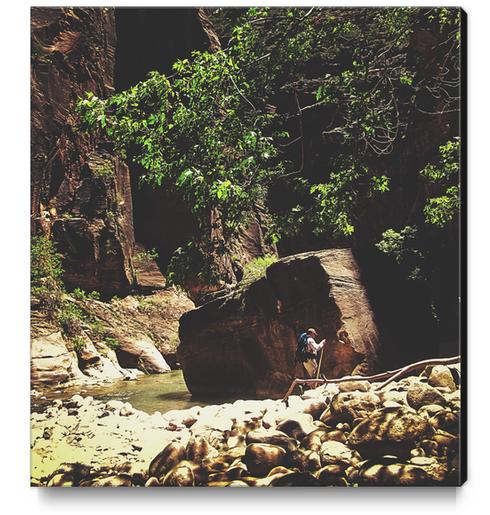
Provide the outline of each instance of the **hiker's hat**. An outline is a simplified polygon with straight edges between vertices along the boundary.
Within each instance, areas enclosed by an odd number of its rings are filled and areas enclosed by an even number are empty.
[[[307,331],[308,333],[313,334],[316,336],[318,335],[318,334],[314,328],[309,328]]]

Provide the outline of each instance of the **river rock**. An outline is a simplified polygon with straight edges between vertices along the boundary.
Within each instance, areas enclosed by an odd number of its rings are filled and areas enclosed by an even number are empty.
[[[369,465],[362,468],[358,475],[360,486],[419,486],[427,484],[428,476],[426,471],[422,468],[417,466],[406,464],[393,463],[388,465],[378,464]]]
[[[285,433],[281,431],[270,428],[269,429],[261,428],[248,432],[246,436],[246,444],[257,443],[263,443],[280,446],[288,452],[294,451],[297,447],[296,441]]]
[[[353,380],[351,381],[345,381],[339,382],[339,392],[351,392],[355,391],[368,392],[371,388],[370,382],[366,381]]]
[[[344,421],[350,423],[354,420],[366,417],[376,409],[381,406],[380,398],[375,394],[371,392],[366,392],[355,391],[351,392],[340,393],[334,396],[330,405],[330,413],[321,416],[320,420],[326,423],[334,420],[338,422]]]
[[[429,419],[429,422],[435,430],[442,430],[453,435],[458,435],[460,430],[460,419],[459,415],[449,411],[445,410],[441,410],[434,414],[434,416]]]
[[[315,475],[321,482],[322,486],[338,486],[345,487],[349,484],[345,476],[345,467],[337,465],[328,465],[323,467],[316,472]]]
[[[163,479],[162,484],[164,486],[195,486],[196,482],[195,473],[194,475],[195,466],[190,462],[182,461],[176,465],[167,473]]]
[[[326,432],[323,438],[324,441],[330,440],[333,441],[337,441],[342,443],[346,443],[347,439],[344,432],[340,430],[336,429]]]
[[[204,459],[214,457],[218,455],[218,451],[213,447],[209,443],[205,438],[198,436],[192,436],[188,442],[186,451],[187,459],[197,464],[202,464]]]
[[[313,424],[313,417],[308,414],[299,413],[299,414],[289,416],[289,417],[283,420],[278,424],[276,428],[277,430],[287,434],[289,436],[299,440],[303,439],[307,435],[318,428]]]
[[[132,486],[132,480],[130,476],[125,474],[118,474],[120,475],[110,476],[98,478],[90,482],[90,487],[125,487]]]
[[[135,411],[131,405],[132,404],[127,403],[123,403],[125,404],[121,407],[119,414],[121,416],[127,417],[132,415],[136,412]]]
[[[273,479],[269,486],[322,486],[322,482],[318,479],[312,474],[308,472],[292,472]]]
[[[335,464],[345,464],[346,466],[358,463],[361,460],[358,454],[346,445],[340,442],[331,440],[322,443],[320,451],[321,463],[322,465]]]
[[[119,412],[119,411],[124,405],[125,404],[121,401],[113,399],[113,400],[108,401],[105,406],[108,411],[115,412]]]
[[[388,390],[384,390],[378,394],[379,397],[382,403],[389,402],[395,402],[401,405],[406,405],[406,399],[407,393],[406,391]]]
[[[295,469],[299,470],[301,472],[313,472],[321,467],[321,460],[320,455],[317,451],[311,450],[297,449],[288,454],[287,461],[288,466]]]
[[[247,446],[243,461],[252,475],[254,476],[263,477],[267,475],[272,468],[283,465],[286,457],[286,451],[281,447],[274,445],[259,443],[254,443]]]
[[[363,457],[381,456],[385,455],[406,456],[417,441],[421,440],[433,432],[427,420],[414,413],[406,408],[384,408],[374,412],[367,418],[354,427],[348,438],[349,445],[359,451]]]
[[[327,403],[322,400],[310,399],[304,401],[306,402],[303,407],[303,412],[312,416],[314,420],[318,420],[327,407]]]
[[[414,382],[409,388],[407,392],[407,401],[408,405],[417,410],[421,408],[422,406],[430,404],[435,404],[443,406],[447,403],[443,395],[435,388],[427,384],[419,382]]]
[[[150,477],[146,482],[144,486],[147,487],[157,487],[161,486],[159,480],[155,477]]]
[[[277,397],[285,391],[298,373],[305,373],[295,362],[296,337],[299,330],[313,325],[328,342],[321,370],[329,377],[337,377],[349,374],[362,364],[365,374],[375,370],[378,360],[378,333],[371,308],[361,280],[357,264],[350,249],[330,249],[289,256],[267,267],[265,277],[217,298],[183,315],[180,322],[180,340],[179,355],[187,385],[193,394],[235,393]]]
[[[314,431],[310,433],[305,437],[301,441],[301,447],[305,449],[319,451],[323,442],[327,439],[326,434],[327,436],[328,431],[324,429],[319,429],[319,428]]]
[[[46,485],[49,487],[69,487],[76,486],[76,484],[72,474],[66,473],[59,473],[53,475]]]
[[[456,385],[454,381],[453,376],[450,369],[446,366],[442,365],[437,365],[432,368],[428,381],[431,386],[438,387],[444,387],[448,388],[452,392],[456,390]]]
[[[223,432],[230,431],[233,425],[233,421],[230,416],[224,414],[222,415],[217,413],[213,414],[214,413],[207,414],[202,411],[199,416],[198,420],[192,425],[191,430],[193,434],[205,434],[210,431],[218,431]]]
[[[164,475],[167,471],[186,458],[186,448],[181,444],[177,442],[170,442],[151,462],[149,468],[149,476],[158,478]]]

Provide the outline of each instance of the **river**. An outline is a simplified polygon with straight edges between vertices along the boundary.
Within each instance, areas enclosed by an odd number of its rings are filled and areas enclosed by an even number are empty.
[[[236,400],[236,398],[217,397],[215,396],[211,399],[193,399],[191,394],[188,390],[181,370],[176,370],[163,374],[139,376],[137,380],[131,381],[118,380],[108,383],[93,385],[79,385],[43,391],[41,396],[31,400],[32,411],[42,411],[52,400],[59,399],[63,400],[68,399],[77,394],[84,396],[91,396],[95,399],[107,401],[113,399],[129,402],[134,408],[151,414],[157,411],[163,413],[176,409],[184,409],[198,405],[203,406]]]

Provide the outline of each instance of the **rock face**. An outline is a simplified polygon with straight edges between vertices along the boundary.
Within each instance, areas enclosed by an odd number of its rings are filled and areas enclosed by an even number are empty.
[[[31,25],[33,49],[31,63],[31,184],[32,188],[31,203],[32,230],[54,237],[64,257],[65,281],[68,286],[100,291],[108,295],[127,292],[134,280],[131,258],[134,241],[132,219],[132,202],[128,167],[103,148],[107,145],[77,131],[75,107],[78,98],[89,90],[102,98],[112,94],[115,42],[114,10],[105,8],[32,8]]]
[[[61,384],[90,383],[124,378],[133,379],[138,371],[149,374],[167,372],[172,368],[177,368],[175,357],[176,349],[179,345],[178,330],[178,320],[183,313],[195,306],[182,291],[171,287],[143,296],[128,295],[125,299],[113,299],[110,303],[89,298],[81,299],[70,298],[72,303],[85,314],[85,320],[81,321],[81,332],[77,338],[84,344],[75,346],[68,336],[64,336],[56,323],[46,319],[45,313],[34,311],[31,321],[32,338],[31,353],[31,375],[33,388],[40,389]]]
[[[70,381],[82,375],[78,367],[78,363],[76,354],[68,350],[62,336],[61,332],[55,332],[42,337],[33,338],[31,345],[31,379],[33,387],[39,384],[46,385],[54,385]]]
[[[135,376],[135,370],[126,370],[121,367],[114,351],[99,343],[95,346],[89,338],[85,336],[85,345],[75,351],[69,341],[64,338],[61,332],[53,329],[39,332],[32,340],[31,347],[31,384],[34,389],[42,390],[51,387],[59,387],[63,385],[86,384]]]
[[[267,268],[265,277],[183,315],[180,324],[180,356],[187,385],[193,394],[220,393],[246,393],[275,396],[281,395],[294,377],[300,377],[304,372],[295,362],[296,337],[298,333],[311,326],[316,327],[319,334],[328,340],[321,371],[328,377],[337,377],[352,373],[367,373],[376,371],[378,356],[378,333],[355,259],[349,249],[332,249],[300,254],[280,260]]]

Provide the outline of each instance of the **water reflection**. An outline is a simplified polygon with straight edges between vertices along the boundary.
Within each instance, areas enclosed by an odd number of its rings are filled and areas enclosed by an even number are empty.
[[[75,394],[94,397],[95,399],[107,401],[113,399],[130,402],[135,408],[151,414],[156,411],[163,413],[170,410],[187,408],[198,405],[202,406],[217,403],[216,399],[199,400],[193,399],[185,384],[181,369],[162,374],[142,376],[136,381],[127,381],[119,380],[103,385],[74,386],[58,390],[54,389],[48,392],[42,392],[46,399],[33,398],[32,405],[33,412],[42,410],[50,400],[71,398]]]

